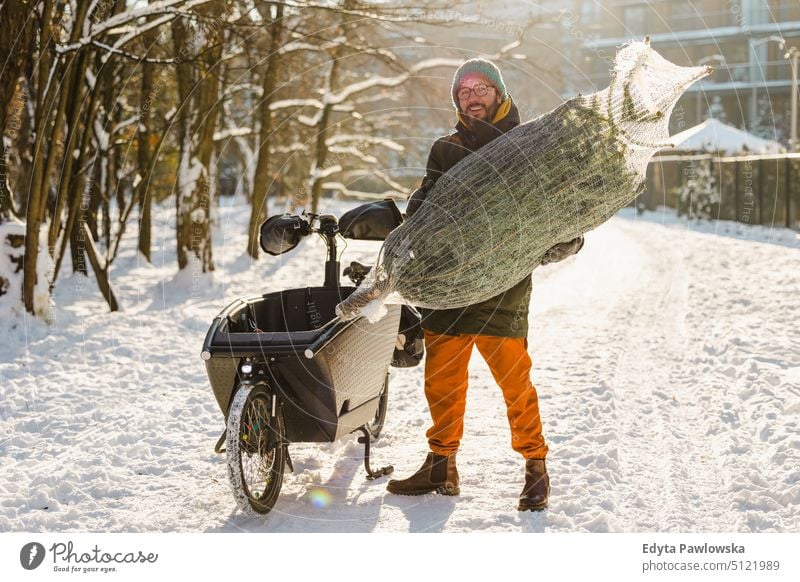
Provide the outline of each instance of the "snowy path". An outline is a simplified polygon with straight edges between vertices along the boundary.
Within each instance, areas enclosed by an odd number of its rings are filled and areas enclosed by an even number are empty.
[[[235,511],[222,458],[211,451],[223,427],[198,355],[208,322],[225,303],[237,295],[318,283],[322,249],[317,241],[308,241],[280,261],[271,258],[253,265],[241,255],[244,213],[222,209],[226,240],[216,239],[216,274],[174,277],[173,257],[167,253],[164,267],[141,264],[131,250],[121,257],[112,274],[126,311],[108,315],[91,281],[66,277],[57,290],[58,320],[52,328],[26,318],[0,347],[0,460],[0,531],[800,531],[800,244],[790,231],[744,230],[713,234],[714,226],[692,227],[649,213],[643,220],[626,213],[588,234],[585,249],[573,259],[535,271],[529,342],[546,434],[553,494],[548,512],[519,515],[514,504],[522,483],[522,462],[512,450],[502,397],[477,352],[471,365],[465,437],[459,456],[462,496],[395,497],[385,493],[385,480],[364,481],[360,447],[353,436],[329,445],[292,445],[296,473],[287,475],[277,507],[267,519],[249,519]],[[414,471],[424,457],[428,418],[420,368],[392,371],[390,410],[384,437],[374,447],[374,464],[393,463],[400,477]],[[370,259],[377,250],[375,243],[349,243],[344,260]],[[318,508],[311,501],[315,489],[327,491],[331,502]],[[163,227],[164,246],[172,247],[172,231]]]
[[[579,510],[570,520],[587,529],[619,531],[798,531],[797,505],[800,500],[800,444],[796,411],[798,388],[796,372],[800,356],[797,343],[800,299],[789,290],[797,287],[797,250],[662,227],[617,219],[589,236],[585,250],[569,268],[578,286],[595,264],[604,271],[584,293],[571,298],[567,314],[534,308],[534,317],[547,326],[536,328],[548,339],[559,329],[569,328],[573,350],[563,361],[564,350],[548,350],[547,340],[533,346],[533,352],[563,368],[557,404],[549,402],[550,409],[569,409],[581,422],[563,435],[564,441],[554,445],[552,456],[566,463],[562,482]],[[605,302],[601,317],[580,317]],[[587,496],[595,501],[595,508],[585,502]],[[551,441],[562,437],[551,432]]]

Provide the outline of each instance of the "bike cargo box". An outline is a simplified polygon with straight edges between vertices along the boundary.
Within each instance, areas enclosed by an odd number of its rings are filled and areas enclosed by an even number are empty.
[[[331,442],[370,421],[376,412],[379,394],[385,382],[397,340],[401,309],[400,305],[387,305],[388,314],[373,324],[364,317],[342,322],[335,318],[334,307],[353,291],[353,287],[310,287],[276,292],[235,301],[216,317],[207,335],[203,348],[203,355],[215,398],[226,417],[242,362],[252,363],[255,381],[263,380],[273,386],[282,396],[289,442]]]

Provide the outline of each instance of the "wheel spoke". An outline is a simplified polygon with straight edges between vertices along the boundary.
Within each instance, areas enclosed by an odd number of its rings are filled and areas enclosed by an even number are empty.
[[[244,416],[243,425],[248,429],[242,436],[246,453],[242,457],[242,468],[244,483],[250,497],[257,500],[262,497],[274,477],[274,468],[276,457],[276,443],[270,443],[270,418],[267,403],[263,397],[256,397],[248,403]]]
[[[228,473],[238,507],[250,515],[266,514],[272,509],[278,497],[282,485],[287,444],[283,417],[279,409],[273,417],[273,397],[265,385],[252,387],[244,386],[235,393],[228,419],[227,445],[228,463]]]

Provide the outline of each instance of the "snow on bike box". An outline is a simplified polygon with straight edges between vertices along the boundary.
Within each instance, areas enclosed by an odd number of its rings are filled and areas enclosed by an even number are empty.
[[[710,67],[681,67],[663,59],[646,40],[625,45],[616,54],[609,87],[590,95],[574,97],[549,112],[506,133],[470,155],[440,177],[427,196],[421,209],[386,238],[370,278],[336,308],[343,319],[371,313],[384,303],[406,303],[433,309],[464,307],[491,298],[524,278],[538,265],[548,248],[599,226],[634,199],[644,189],[646,166],[655,152],[669,145],[668,121],[676,102],[691,84],[712,72]]]

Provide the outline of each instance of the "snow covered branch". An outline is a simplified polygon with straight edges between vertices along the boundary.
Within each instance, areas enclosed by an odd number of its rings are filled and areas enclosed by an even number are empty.
[[[230,138],[237,137],[241,137],[248,136],[253,134],[252,128],[248,127],[230,127],[224,130],[215,132],[213,136],[213,141],[222,141]]]
[[[312,168],[309,176],[309,180],[312,181],[321,180],[336,173],[341,171],[342,167],[338,164],[334,164],[326,168]]]
[[[122,56],[127,59],[135,61],[139,63],[164,64],[173,64],[175,60],[174,58],[163,59],[159,59],[136,55],[122,50],[113,46],[110,46],[97,40],[92,40],[91,45],[104,50],[110,53]]]
[[[396,87],[407,81],[410,77],[428,69],[439,67],[449,67],[456,68],[462,64],[464,60],[457,58],[434,58],[421,61],[411,67],[404,73],[391,77],[372,77],[363,81],[349,85],[343,89],[325,94],[322,99],[324,104],[336,104],[341,103],[349,98],[353,95],[376,87]]]
[[[348,173],[349,176],[363,177],[364,176],[377,177],[384,181],[388,185],[406,197],[412,191],[395,181],[387,174],[381,170],[375,168],[371,168],[368,170],[356,170]]]
[[[341,154],[349,154],[368,164],[377,164],[379,160],[375,157],[365,153],[357,147],[353,146],[330,146],[328,150],[332,153]]]
[[[340,134],[332,137],[325,141],[328,146],[334,146],[346,143],[358,143],[378,145],[382,146],[394,151],[401,152],[405,150],[404,146],[390,139],[370,135],[350,134]]]
[[[207,3],[212,0],[161,0],[135,9],[129,10],[113,16],[98,23],[93,23],[90,28],[88,34],[84,34],[77,42],[56,45],[56,53],[62,54],[79,50],[85,46],[94,45],[117,54],[128,55],[118,50],[131,40],[180,16],[195,18],[196,16],[190,9]],[[106,35],[121,35],[112,46],[105,44],[98,45],[98,39]],[[157,15],[161,16],[142,24],[130,24],[146,17]]]
[[[407,192],[391,190],[380,193],[368,192],[348,189],[342,182],[323,182],[323,188],[327,190],[331,190],[352,198],[371,200],[382,200],[386,198],[393,198],[401,200],[405,200],[409,196]]]

